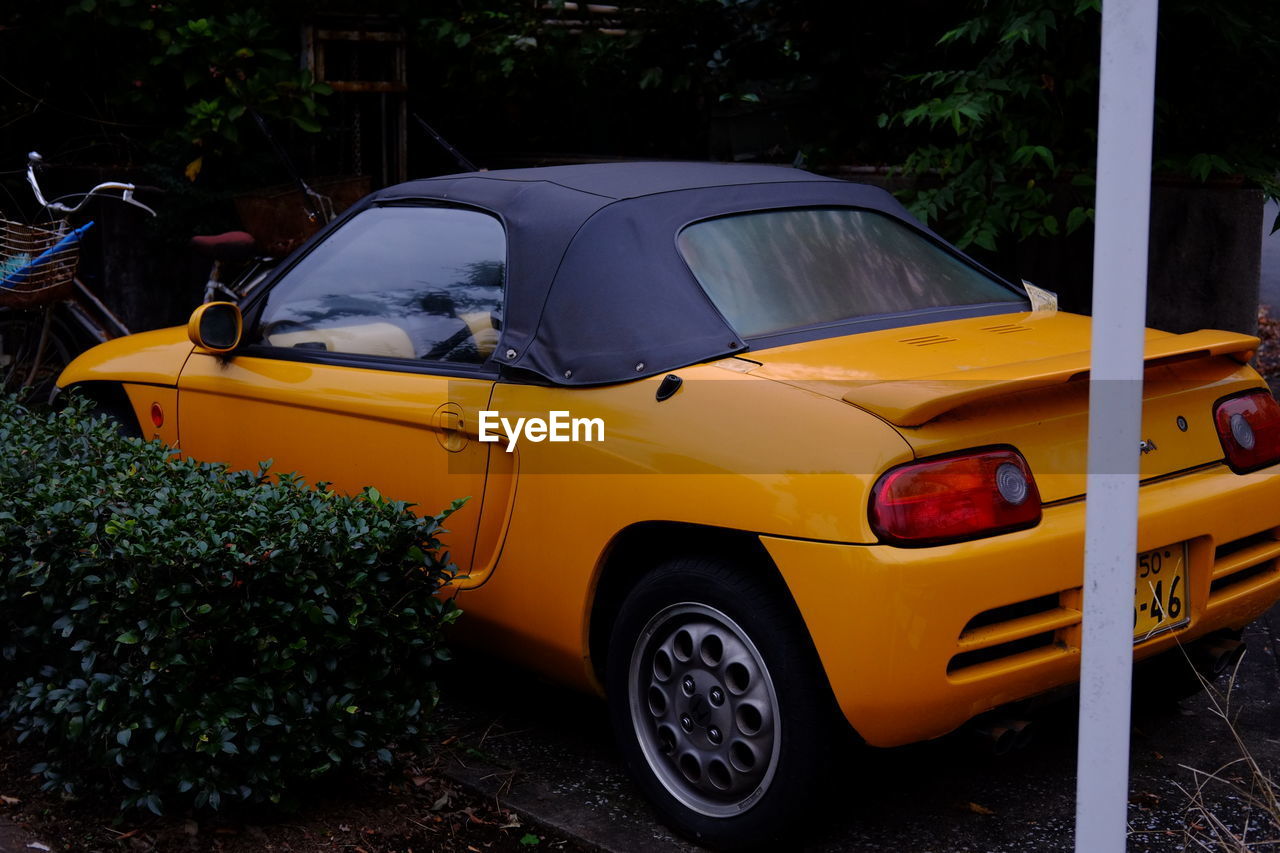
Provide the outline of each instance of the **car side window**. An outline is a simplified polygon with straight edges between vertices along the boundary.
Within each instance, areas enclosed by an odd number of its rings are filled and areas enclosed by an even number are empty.
[[[496,347],[501,323],[506,252],[505,231],[497,218],[475,210],[434,206],[389,206],[366,209],[345,223],[288,271],[269,293],[256,328],[256,343],[272,347],[476,364],[484,362]]]

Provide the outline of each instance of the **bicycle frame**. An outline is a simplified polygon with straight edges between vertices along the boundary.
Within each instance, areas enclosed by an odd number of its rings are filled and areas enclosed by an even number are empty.
[[[246,266],[231,284],[223,283],[221,276],[224,262],[216,259],[212,263],[209,279],[206,283],[203,295],[203,302],[208,302],[222,300],[239,302],[251,295],[266,278],[278,263],[279,259],[268,256],[256,256],[246,261]]]

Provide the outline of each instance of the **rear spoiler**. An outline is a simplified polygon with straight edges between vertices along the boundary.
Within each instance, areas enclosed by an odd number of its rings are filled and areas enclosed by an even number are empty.
[[[1021,362],[910,379],[862,383],[842,397],[844,401],[877,415],[897,426],[908,427],[920,426],[948,411],[973,402],[1012,393],[1049,388],[1057,385],[1089,379],[1090,352],[1084,351],[1027,362]],[[1147,369],[1177,362],[1221,356],[1246,364],[1251,360],[1260,342],[1256,337],[1215,330],[1202,330],[1190,333],[1147,340],[1144,362]]]

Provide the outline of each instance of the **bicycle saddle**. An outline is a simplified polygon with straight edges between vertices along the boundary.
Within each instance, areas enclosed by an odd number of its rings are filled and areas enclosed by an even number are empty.
[[[199,253],[220,261],[235,261],[244,260],[254,255],[257,250],[256,239],[246,231],[231,231],[220,234],[194,236],[190,241],[190,246]]]

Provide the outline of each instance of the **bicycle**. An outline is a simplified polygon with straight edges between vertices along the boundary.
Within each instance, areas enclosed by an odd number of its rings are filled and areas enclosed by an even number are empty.
[[[60,243],[74,233],[65,217],[78,213],[91,198],[100,195],[137,206],[155,217],[156,212],[132,196],[139,189],[134,184],[112,181],[101,183],[82,195],[74,207],[45,199],[36,176],[36,168],[43,160],[37,152],[29,152],[26,179],[43,211],[62,216],[45,227],[24,225],[0,218],[0,392],[21,391],[37,401],[53,404],[58,392],[56,380],[68,363],[84,349],[134,332],[75,275],[78,255],[74,247]],[[253,294],[282,258],[260,251],[254,236],[241,230],[191,238],[190,248],[211,259],[211,269],[203,294],[203,302],[225,300],[241,302]],[[337,217],[333,199],[317,191],[304,179],[261,115],[251,110],[252,117],[279,158],[301,198],[306,219],[312,227],[327,225]],[[477,167],[414,112],[413,118],[435,142],[447,151],[465,172],[477,171]],[[10,244],[4,241],[6,225],[25,237]],[[239,265],[239,271],[228,284],[224,276],[225,264]],[[37,232],[41,244],[33,253],[29,236]],[[118,190],[118,197],[106,193]],[[81,235],[91,223],[80,228]]]
[[[51,220],[38,226],[0,218],[0,305],[4,310],[0,314],[0,390],[24,392],[37,401],[52,402],[57,375],[80,348],[63,318],[54,316],[58,303],[74,304],[79,308],[70,315],[84,327],[100,329],[100,337],[126,330],[123,324],[108,332],[101,324],[119,320],[76,278],[80,240],[95,224],[91,221],[73,228],[69,218],[79,213],[96,196],[112,197],[140,208],[154,216],[156,211],[134,198],[135,185],[117,181],[102,182],[82,195],[78,203],[70,206],[59,199],[47,201],[40,188],[34,171],[42,159],[36,151],[28,155],[27,180],[41,208]],[[100,317],[91,317],[90,310],[98,310]]]
[[[94,197],[111,198],[137,207],[154,217],[157,212],[134,197],[137,185],[118,181],[104,181],[81,195],[75,205],[45,199],[35,171],[43,160],[37,152],[29,153],[26,179],[39,206],[51,219],[42,225],[30,225],[0,218],[0,392],[18,392],[39,403],[52,404],[57,396],[56,378],[74,357],[89,347],[135,332],[77,276],[79,238],[93,226],[92,221],[73,229],[71,219]],[[253,292],[280,260],[258,252],[255,239],[244,231],[191,238],[191,248],[211,259],[211,270],[202,295],[205,302],[223,299],[241,301]],[[227,266],[239,266],[239,272],[226,282]]]

